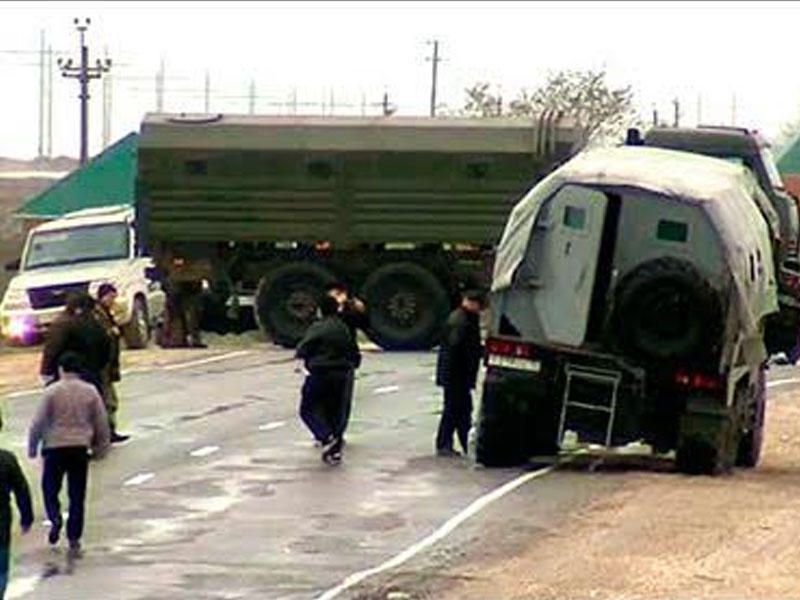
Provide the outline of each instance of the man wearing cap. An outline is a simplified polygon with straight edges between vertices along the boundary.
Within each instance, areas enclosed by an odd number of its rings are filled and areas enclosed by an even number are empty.
[[[103,328],[110,341],[110,347],[109,360],[100,372],[100,377],[102,393],[102,397],[108,417],[110,432],[110,440],[113,444],[126,441],[131,436],[118,433],[116,427],[116,415],[119,405],[119,400],[113,383],[120,381],[120,345],[121,331],[113,315],[113,310],[117,297],[117,290],[111,283],[104,283],[99,286],[97,296],[98,301],[95,307],[94,314],[97,321]]]
[[[439,348],[436,369],[436,384],[444,388],[444,404],[436,439],[436,451],[439,456],[457,456],[458,452],[453,449],[453,434],[456,433],[464,454],[468,454],[468,435],[471,425],[472,405],[471,390],[475,387],[480,360],[483,354],[483,348],[481,344],[479,315],[485,306],[485,298],[480,291],[469,291],[463,294],[460,306],[451,313],[446,323]]]

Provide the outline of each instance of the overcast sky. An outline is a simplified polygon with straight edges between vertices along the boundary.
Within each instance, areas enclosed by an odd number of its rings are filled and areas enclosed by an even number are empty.
[[[0,155],[27,158],[37,155],[39,139],[39,84],[38,51],[42,29],[57,57],[78,59],[78,38],[72,18],[91,17],[87,38],[92,63],[107,50],[113,61],[111,87],[111,141],[137,129],[144,113],[156,107],[155,76],[162,58],[165,63],[165,109],[169,111],[203,111],[205,71],[210,72],[211,112],[248,112],[248,88],[253,80],[257,89],[256,112],[286,113],[293,93],[299,102],[298,112],[329,113],[347,113],[375,112],[385,90],[401,114],[428,114],[431,82],[430,39],[440,40],[439,101],[453,110],[463,104],[464,88],[477,81],[491,81],[508,99],[523,87],[531,88],[542,82],[548,70],[606,68],[613,85],[632,85],[643,117],[650,120],[654,104],[671,121],[673,97],[681,102],[683,124],[694,125],[700,108],[703,122],[744,125],[774,136],[784,123],[800,118],[800,78],[796,64],[800,4],[789,2],[527,2],[290,2],[95,2],[0,2],[0,72],[3,90],[0,117]],[[53,82],[53,154],[77,155],[79,124],[78,83],[60,77],[56,67]],[[102,83],[91,83],[90,155],[102,150]]]

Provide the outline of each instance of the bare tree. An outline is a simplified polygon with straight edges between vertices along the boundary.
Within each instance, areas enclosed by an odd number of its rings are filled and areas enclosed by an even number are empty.
[[[460,115],[484,118],[502,116],[503,112],[502,105],[502,98],[498,95],[494,95],[489,92],[490,83],[485,82],[479,82],[464,90],[467,96],[464,108],[460,111]]]

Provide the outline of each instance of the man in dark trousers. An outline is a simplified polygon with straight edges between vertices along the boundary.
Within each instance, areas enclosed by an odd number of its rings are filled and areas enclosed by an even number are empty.
[[[10,494],[13,492],[19,513],[21,530],[24,534],[28,532],[33,522],[32,506],[29,488],[25,477],[14,454],[4,449],[0,449],[0,600],[4,598],[8,580],[9,567],[12,517],[10,502]]]
[[[358,348],[352,335],[342,320],[337,316],[338,304],[332,297],[325,295],[319,300],[320,319],[311,325],[297,347],[296,357],[304,360],[307,375],[301,392],[300,416],[317,441],[322,444],[322,460],[329,464],[338,464],[341,460],[342,446],[341,429],[344,407],[344,396],[348,379],[352,377],[352,372],[359,359]]]
[[[471,425],[472,405],[471,390],[475,387],[479,365],[483,352],[480,336],[480,313],[486,303],[481,292],[467,292],[463,294],[460,306],[450,314],[443,332],[438,354],[436,370],[436,384],[444,388],[444,405],[435,442],[437,454],[441,456],[457,456],[458,452],[453,449],[453,433],[456,432],[464,454],[468,454],[468,435]]]
[[[102,398],[103,390],[102,377],[101,373],[111,360],[112,345],[111,340],[95,317],[95,301],[86,293],[80,293],[69,298],[64,312],[51,327],[43,348],[40,371],[43,380],[48,384],[59,377],[58,361],[61,355],[67,352],[75,352],[81,359],[82,365],[81,377],[94,386]]]
[[[357,330],[359,329],[366,333],[369,328],[369,320],[364,303],[360,299],[350,296],[347,285],[339,280],[330,284],[326,288],[327,295],[335,299],[338,306],[338,315],[346,325],[356,343],[357,359],[353,370],[351,370],[343,394],[343,403],[342,419],[337,432],[344,444],[344,434],[348,424],[352,407],[354,387],[355,370],[359,368],[361,363],[361,355],[357,343]]]
[[[102,369],[100,375],[102,386],[102,396],[108,416],[112,443],[119,443],[128,440],[130,436],[121,434],[117,430],[117,423],[116,416],[119,406],[119,399],[115,387],[115,383],[121,380],[120,357],[120,346],[121,330],[116,321],[113,311],[117,297],[117,290],[111,283],[104,283],[99,286],[97,294],[97,301],[94,312],[94,317],[104,330],[110,341],[110,359]]]
[[[97,459],[103,457],[110,443],[108,419],[100,394],[94,386],[81,379],[81,357],[73,352],[65,352],[58,358],[59,380],[46,387],[40,404],[29,429],[28,452],[30,458],[35,458],[41,443],[43,460],[42,487],[45,509],[51,525],[47,540],[54,546],[59,540],[62,523],[59,495],[65,474],[67,479],[69,503],[67,529],[67,539],[69,544],[68,559],[73,560],[82,557],[80,541],[83,533],[86,489],[87,485],[89,449]]]

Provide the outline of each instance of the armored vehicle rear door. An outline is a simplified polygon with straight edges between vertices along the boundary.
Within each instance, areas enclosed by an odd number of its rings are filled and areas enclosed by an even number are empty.
[[[533,302],[546,339],[550,342],[578,346],[584,343],[592,298],[605,213],[608,201],[604,193],[578,185],[566,185],[542,205],[534,226],[526,259],[525,270],[531,274],[527,282],[533,289]]]

